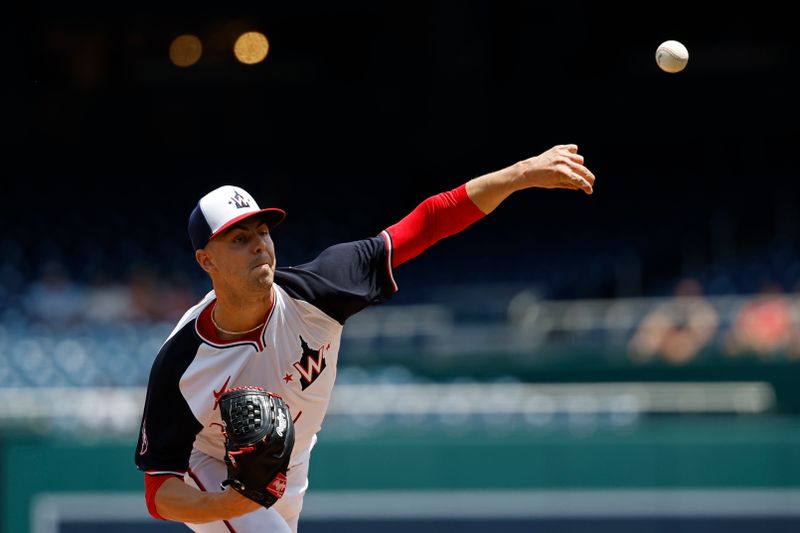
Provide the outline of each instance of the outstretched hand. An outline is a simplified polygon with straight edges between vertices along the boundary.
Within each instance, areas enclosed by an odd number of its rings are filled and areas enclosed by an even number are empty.
[[[569,144],[555,146],[537,156],[523,160],[503,169],[477,177],[466,183],[467,195],[484,214],[490,213],[512,193],[527,188],[568,189],[581,190],[588,194],[592,194],[595,181],[595,175],[584,166],[584,158],[579,154],[577,145]]]
[[[591,171],[584,166],[584,157],[579,154],[577,145],[568,144],[555,146],[541,154],[519,162],[522,171],[519,180],[519,188],[526,188],[535,187],[552,189],[557,188],[582,190],[587,194],[592,194],[595,177]]]

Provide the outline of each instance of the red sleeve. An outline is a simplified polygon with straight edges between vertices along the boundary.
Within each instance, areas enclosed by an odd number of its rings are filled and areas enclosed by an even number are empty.
[[[486,215],[474,204],[467,194],[465,184],[457,188],[431,197],[425,200],[403,219],[386,230],[392,239],[392,268],[396,267],[418,255],[441,239],[459,232]]]
[[[155,518],[161,520],[167,520],[159,515],[156,508],[155,497],[158,490],[167,479],[174,477],[180,479],[177,475],[155,475],[145,474],[145,496],[148,512]]]

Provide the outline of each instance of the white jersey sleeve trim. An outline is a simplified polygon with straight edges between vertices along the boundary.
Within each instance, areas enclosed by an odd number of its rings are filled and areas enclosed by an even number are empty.
[[[145,474],[153,476],[164,475],[173,475],[183,477],[185,474],[185,472],[173,471],[146,471]]]
[[[394,277],[393,272],[392,262],[393,258],[393,246],[391,237],[387,230],[383,230],[381,233],[385,241],[386,247],[386,266],[389,277],[392,283],[394,292],[397,292],[399,289]]]

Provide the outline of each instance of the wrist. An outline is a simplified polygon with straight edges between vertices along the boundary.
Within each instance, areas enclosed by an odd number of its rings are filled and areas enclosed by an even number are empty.
[[[496,173],[496,186],[501,194],[506,198],[515,192],[526,188],[525,179],[527,168],[526,161],[521,161],[501,170]]]
[[[218,519],[227,520],[239,516],[234,512],[235,507],[231,504],[233,503],[231,497],[234,491],[231,489],[226,489],[221,492],[215,493],[206,493],[212,498],[208,503],[208,507]]]
[[[219,507],[219,512],[224,515],[223,519],[231,519],[257,510],[261,508],[260,504],[252,500],[230,487],[228,487],[220,493],[216,493],[219,497],[216,503]]]
[[[508,169],[509,175],[509,181],[511,189],[510,193],[526,188],[525,179],[527,173],[529,169],[529,160],[525,160],[517,162]]]

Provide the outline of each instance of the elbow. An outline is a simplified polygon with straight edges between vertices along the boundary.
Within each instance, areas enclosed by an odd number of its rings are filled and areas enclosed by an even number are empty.
[[[159,520],[168,520],[169,518],[160,513],[157,507],[157,494],[159,490],[165,482],[172,478],[178,479],[177,476],[165,475],[151,475],[145,474],[145,500],[148,511],[150,515]]]

